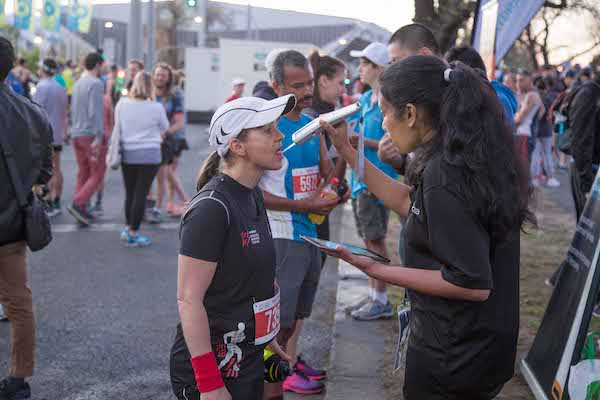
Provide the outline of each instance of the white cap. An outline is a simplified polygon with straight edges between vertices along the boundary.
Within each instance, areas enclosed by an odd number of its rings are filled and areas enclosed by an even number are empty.
[[[363,57],[380,66],[386,66],[390,63],[390,59],[388,53],[387,46],[382,43],[376,42],[369,44],[366,48],[361,51],[353,50],[349,53],[352,57],[361,58]]]
[[[234,86],[234,87],[242,84],[246,84],[247,83],[243,78],[237,77],[232,82],[232,86]]]
[[[223,105],[213,115],[209,129],[209,144],[222,157],[226,154],[229,149],[229,142],[234,139],[245,129],[257,128],[268,124],[275,121],[281,116],[286,114],[293,110],[296,104],[296,100],[295,96],[290,94],[269,101],[256,97],[245,97],[234,100]]]

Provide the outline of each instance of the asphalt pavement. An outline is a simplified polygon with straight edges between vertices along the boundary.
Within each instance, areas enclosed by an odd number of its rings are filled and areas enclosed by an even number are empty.
[[[63,196],[63,214],[53,218],[54,240],[48,248],[29,255],[29,275],[37,317],[36,373],[29,381],[32,387],[32,398],[37,400],[174,399],[169,382],[169,353],[178,320],[176,299],[178,220],[166,218],[164,223],[158,226],[142,225],[141,232],[153,240],[153,245],[144,249],[123,247],[119,240],[119,233],[124,225],[122,206],[124,191],[120,170],[108,172],[104,192],[104,215],[90,228],[80,228],[65,210],[72,197],[77,168],[72,147],[65,146],[62,164],[65,177],[65,188]],[[305,334],[301,337],[300,352],[318,367],[328,367],[337,283],[336,264],[330,260],[326,266],[314,310],[314,316],[305,324]],[[205,125],[190,125],[187,134],[191,149],[183,154],[181,174],[187,194],[193,194],[198,170],[209,152]],[[0,370],[7,371],[9,362],[9,323],[3,321],[0,325]],[[311,399],[320,399],[324,396],[312,396]],[[286,394],[286,399],[297,398]]]

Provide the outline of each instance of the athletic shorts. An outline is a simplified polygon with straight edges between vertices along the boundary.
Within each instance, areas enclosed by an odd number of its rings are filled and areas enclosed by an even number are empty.
[[[188,150],[189,150],[189,146],[186,139],[184,138],[176,138],[176,144],[175,151],[174,153],[175,157],[180,157],[183,151]]]
[[[282,328],[291,328],[295,320],[300,320],[310,317],[320,278],[322,261],[319,249],[306,243],[285,239],[274,239],[276,255],[276,275],[277,283],[280,288],[281,297],[280,318]]]
[[[370,240],[368,241],[386,239],[389,216],[389,210],[384,207],[373,194],[364,189],[356,198],[352,200],[352,206],[355,218],[355,221],[359,236],[364,240]]]
[[[52,145],[53,151],[56,152],[62,152],[63,148],[63,145]]]
[[[248,382],[238,382],[235,380],[225,379],[225,386],[232,398],[232,400],[263,400],[264,382],[264,377],[260,376],[259,378]],[[177,400],[201,400],[200,393],[195,385],[185,387],[177,396]]]

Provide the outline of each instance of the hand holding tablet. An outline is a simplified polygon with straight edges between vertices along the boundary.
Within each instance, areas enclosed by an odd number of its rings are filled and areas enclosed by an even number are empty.
[[[382,256],[367,249],[358,247],[324,240],[300,235],[301,238],[308,243],[317,247],[325,252],[330,255],[339,257],[338,245],[340,246],[352,254],[358,256],[362,256],[367,257],[375,261],[380,263],[389,264],[390,260]]]

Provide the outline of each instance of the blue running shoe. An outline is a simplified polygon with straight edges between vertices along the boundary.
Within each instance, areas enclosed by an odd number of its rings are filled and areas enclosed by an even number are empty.
[[[149,238],[139,234],[135,236],[130,235],[126,244],[130,247],[145,247],[149,246],[152,242]]]
[[[120,240],[126,242],[128,241],[130,236],[128,228],[124,228],[122,232],[120,234]]]
[[[362,308],[351,313],[351,315],[355,320],[364,321],[368,321],[373,320],[390,318],[394,316],[395,312],[392,306],[389,302],[385,305],[378,301],[374,300],[367,304]]]

